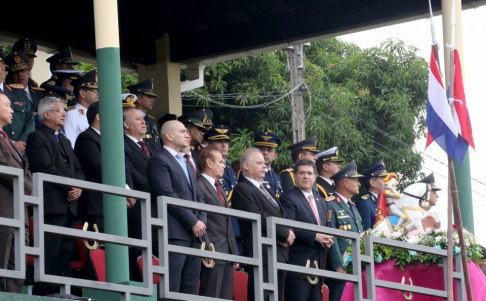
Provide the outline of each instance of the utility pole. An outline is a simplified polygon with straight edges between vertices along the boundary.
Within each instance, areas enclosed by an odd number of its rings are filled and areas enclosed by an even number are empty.
[[[292,117],[293,139],[293,143],[304,140],[306,136],[305,133],[305,115],[303,103],[303,84],[302,86],[304,65],[303,62],[303,48],[311,43],[307,43],[287,48],[288,68],[289,68],[291,84],[291,90],[296,90],[291,93],[292,107]]]

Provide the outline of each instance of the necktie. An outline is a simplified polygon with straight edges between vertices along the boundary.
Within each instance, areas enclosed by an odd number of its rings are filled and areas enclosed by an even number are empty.
[[[196,179],[198,178],[196,169],[194,165],[193,166],[191,159],[190,161],[190,156],[189,154],[185,154],[184,157],[187,163],[188,163],[192,170]]]
[[[318,225],[322,225],[321,224],[317,209],[314,204],[312,200],[313,198],[311,194],[310,193],[308,197],[309,203],[309,204],[313,212],[315,217],[318,224]]]
[[[279,208],[279,206],[277,202],[275,200],[270,194],[264,187],[262,183],[260,183],[260,189],[266,197],[272,204],[273,205],[277,208]]]
[[[16,155],[19,160],[20,158],[18,154],[11,143],[8,137],[7,138],[7,134],[2,130],[0,130],[0,134],[7,144],[12,152],[12,153]]]
[[[348,200],[347,204],[353,216],[354,219],[354,212],[352,207],[351,202],[352,201]]]
[[[189,183],[191,183],[189,174],[187,169],[187,165],[184,159],[182,153],[181,155],[180,153],[176,155],[176,157],[180,163],[184,172]]]
[[[214,184],[215,186],[220,199],[223,206],[223,207],[227,207],[226,202],[224,200],[222,193],[221,186],[218,180],[216,180]]]
[[[149,159],[151,156],[150,152],[147,146],[143,140],[139,140],[141,141],[136,142],[140,145],[142,149],[146,154]]]

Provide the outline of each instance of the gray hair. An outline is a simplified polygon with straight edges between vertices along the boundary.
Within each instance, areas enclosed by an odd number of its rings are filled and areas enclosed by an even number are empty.
[[[251,147],[247,149],[246,149],[242,156],[240,160],[241,172],[244,174],[242,175],[246,175],[246,173],[243,167],[245,163],[250,164],[253,162],[254,157],[254,153],[262,153],[261,150],[255,147]]]
[[[38,107],[38,115],[41,122],[45,121],[44,120],[44,112],[46,112],[53,109],[55,103],[61,103],[64,107],[64,101],[59,98],[48,96],[50,97],[44,97],[44,98],[40,100]]]

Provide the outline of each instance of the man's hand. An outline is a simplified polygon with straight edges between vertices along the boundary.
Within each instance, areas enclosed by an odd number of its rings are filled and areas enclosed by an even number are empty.
[[[82,189],[78,188],[73,188],[69,191],[68,192],[68,199],[70,202],[75,201],[79,198],[82,192]]]
[[[341,267],[337,269],[336,268],[336,272],[340,273],[347,274],[346,270],[345,272]]]
[[[26,143],[22,141],[15,141],[14,143],[17,149],[22,156],[26,155],[25,154],[25,151]]]
[[[127,208],[131,209],[132,208],[135,206],[136,200],[137,199],[127,197],[126,199],[127,201]]]
[[[295,236],[294,232],[291,230],[289,230],[289,235],[286,242],[289,245],[287,246],[291,246],[293,243],[296,237]]]
[[[233,265],[233,269],[235,269],[235,270],[239,268],[239,263],[234,263]]]
[[[198,221],[192,228],[193,234],[197,237],[199,237],[203,235],[206,231],[206,226],[202,221]]]
[[[316,241],[324,247],[330,248],[334,242],[333,240],[333,236],[327,235],[328,234],[317,233],[316,237]]]

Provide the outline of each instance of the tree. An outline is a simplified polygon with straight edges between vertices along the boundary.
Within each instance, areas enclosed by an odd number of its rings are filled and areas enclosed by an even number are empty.
[[[305,49],[304,78],[309,91],[305,94],[306,124],[306,136],[314,134],[318,136],[318,148],[322,150],[335,146],[340,146],[340,155],[347,161],[355,159],[361,172],[379,158],[383,158],[387,164],[387,170],[401,173],[405,185],[416,179],[419,175],[422,160],[420,154],[413,149],[414,140],[425,135],[425,113],[427,82],[427,62],[416,55],[417,49],[406,45],[401,41],[389,40],[374,48],[362,49],[355,45],[335,39],[327,39],[313,44]],[[253,109],[238,109],[218,106],[204,97],[193,95],[220,94],[210,99],[224,104],[249,105],[261,104],[277,98],[276,94],[261,96],[261,92],[290,90],[286,53],[281,50],[259,55],[210,65],[206,68],[205,87],[185,94],[184,105],[211,106],[217,122],[229,125],[234,131],[232,139],[237,143],[231,148],[230,160],[236,160],[244,150],[243,146],[252,145],[253,133],[268,129],[278,134],[283,141],[276,164],[282,169],[291,165],[290,153],[284,149],[292,143],[290,98],[286,97],[280,101],[269,106]],[[252,93],[248,94],[226,95],[232,93]]]

